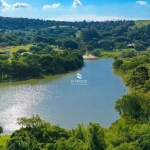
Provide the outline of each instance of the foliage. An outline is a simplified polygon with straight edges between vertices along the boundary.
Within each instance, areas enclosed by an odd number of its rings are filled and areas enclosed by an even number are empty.
[[[120,55],[121,57],[126,58],[133,58],[131,57],[136,56],[136,51],[132,50],[127,50],[129,51],[122,51]]]
[[[66,40],[63,42],[63,46],[66,48],[64,49],[78,49],[78,45],[75,41],[71,40]]]
[[[3,133],[3,129],[1,125],[0,128],[0,134]]]
[[[8,58],[9,57],[4,54],[0,54],[0,60],[7,60]]]
[[[0,80],[2,81],[6,79],[26,79],[30,78],[39,77],[45,74],[52,74],[61,73],[80,68],[83,66],[83,59],[82,54],[81,52],[76,50],[68,52],[69,51],[59,52],[54,51],[52,47],[48,46],[47,46],[43,49],[41,49],[37,46],[31,46],[32,51],[33,49],[32,53],[26,52],[23,56],[21,52],[26,50],[18,50],[17,52],[13,53],[14,57],[10,63],[8,60],[4,61],[0,61]],[[36,47],[39,50],[35,51]]]
[[[142,44],[136,44],[135,47],[136,50],[139,51],[144,51],[146,49],[144,45]]]
[[[88,150],[86,149],[93,150],[104,150],[106,146],[104,138],[104,130],[99,124],[89,123],[88,127],[86,129],[83,124],[78,124],[78,128],[70,130],[66,130],[58,126],[52,126],[50,123],[43,120],[37,115],[30,118],[23,117],[18,119],[18,124],[22,126],[20,129],[12,133],[10,137],[10,139],[7,143],[7,150],[13,150],[34,149],[39,150],[43,149],[47,150],[51,149],[52,150],[62,150],[66,149],[81,150]]]
[[[63,46],[57,41],[62,41],[62,43],[65,43],[67,38],[68,39],[74,42],[73,49],[77,49],[77,45],[89,45],[93,46],[95,48],[101,48],[104,50],[109,50],[127,48],[127,44],[134,43],[138,49],[143,50],[149,46],[149,37],[150,39],[149,30],[149,24],[145,23],[141,26],[136,27],[137,21],[116,21],[94,22],[85,22],[87,21],[79,22],[73,22],[55,21],[35,19],[22,18],[18,18],[0,17],[0,27],[1,31],[0,38],[0,46],[4,47],[8,46],[12,46],[32,44],[45,43],[45,44]],[[82,39],[76,43],[78,38]],[[66,48],[66,46],[63,47],[68,49],[68,43]],[[142,49],[140,48],[142,45]]]
[[[92,54],[95,56],[99,56],[100,58],[101,54],[99,49],[95,49],[93,52],[92,50]]]
[[[118,59],[113,62],[113,66],[116,70],[117,69],[123,64],[123,60]]]

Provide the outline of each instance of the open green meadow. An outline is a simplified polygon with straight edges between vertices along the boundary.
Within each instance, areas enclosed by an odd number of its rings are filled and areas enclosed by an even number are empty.
[[[121,53],[120,51],[101,51],[101,57],[106,58],[110,58],[119,57]]]
[[[138,27],[140,27],[145,26],[150,24],[150,20],[137,20],[139,21],[135,21],[135,25]]]
[[[29,47],[32,45],[30,44],[31,45],[27,45],[15,46],[9,46],[4,48],[0,48],[0,52],[5,50],[9,50],[12,56],[12,53],[18,51],[20,49],[30,50],[29,49]]]
[[[0,136],[0,150],[4,150],[2,149],[6,150],[4,149],[6,146],[6,142],[9,140],[10,136],[8,135],[2,135],[4,136]]]

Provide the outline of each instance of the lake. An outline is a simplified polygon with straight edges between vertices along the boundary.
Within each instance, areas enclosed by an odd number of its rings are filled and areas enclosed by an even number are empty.
[[[34,114],[39,114],[42,119],[49,121],[53,124],[69,129],[77,127],[78,123],[83,123],[86,125],[90,122],[96,122],[100,123],[103,127],[108,127],[115,121],[120,118],[114,109],[114,105],[116,100],[129,91],[128,87],[126,87],[120,76],[114,74],[112,67],[113,59],[101,59],[99,60],[86,60],[83,68],[79,70],[64,74],[45,77],[44,79],[35,79],[10,83],[1,83],[0,86],[0,125],[3,126],[5,134],[8,134],[15,130],[19,128],[16,122],[17,118],[24,117],[29,117]]]

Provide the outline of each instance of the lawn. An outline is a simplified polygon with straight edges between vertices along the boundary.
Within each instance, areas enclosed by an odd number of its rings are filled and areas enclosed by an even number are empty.
[[[103,58],[110,58],[119,57],[121,53],[120,51],[101,51],[101,54]]]
[[[10,136],[8,135],[2,135],[4,136],[0,136],[0,150],[1,150],[5,149],[3,148],[6,147],[6,142],[9,140]]]
[[[29,47],[32,45],[24,45],[26,46],[23,45],[19,46],[9,46],[4,48],[0,48],[0,51],[9,50],[12,56],[12,53],[18,51],[16,50],[22,49],[29,50]]]

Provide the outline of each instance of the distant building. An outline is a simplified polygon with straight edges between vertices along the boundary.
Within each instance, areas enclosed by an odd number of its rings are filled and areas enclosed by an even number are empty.
[[[128,44],[127,47],[130,48],[134,48],[135,46],[135,44],[133,42],[132,44]]]

